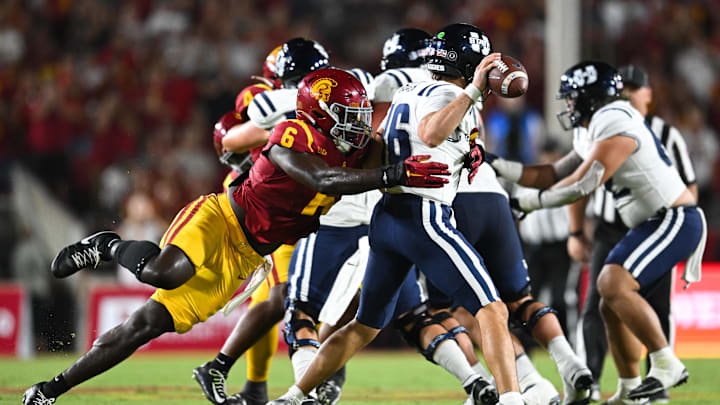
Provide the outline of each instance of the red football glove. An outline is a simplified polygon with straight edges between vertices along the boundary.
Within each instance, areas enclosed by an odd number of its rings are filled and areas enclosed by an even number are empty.
[[[469,183],[472,183],[480,165],[485,162],[486,158],[486,153],[484,149],[480,144],[473,141],[470,152],[466,156],[464,164],[464,167],[468,169],[469,172],[468,177]]]
[[[446,164],[434,162],[424,162],[432,156],[428,155],[415,155],[393,165],[387,166],[381,169],[382,175],[381,181],[384,187],[390,187],[398,185],[411,187],[434,188],[439,188],[450,181],[446,178],[436,176],[444,176],[451,175]]]

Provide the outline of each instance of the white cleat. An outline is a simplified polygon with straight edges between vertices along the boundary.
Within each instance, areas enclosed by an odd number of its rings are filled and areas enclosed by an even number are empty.
[[[543,377],[538,373],[531,373],[519,380],[519,384],[523,399],[527,405],[559,405],[561,402],[560,394],[552,384],[551,382]]]

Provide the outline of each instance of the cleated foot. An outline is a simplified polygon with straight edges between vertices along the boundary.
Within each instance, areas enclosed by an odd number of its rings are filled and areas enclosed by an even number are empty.
[[[499,399],[498,393],[495,387],[482,377],[478,377],[469,387],[466,388],[470,397],[468,402],[474,405],[493,405],[498,403]]]
[[[47,397],[42,391],[42,385],[46,382],[40,382],[27,389],[23,396],[23,405],[50,405],[55,404],[56,398],[51,397]]]
[[[226,383],[227,376],[219,370],[212,367],[210,361],[198,367],[193,370],[193,377],[199,384],[206,398],[212,403],[216,405],[227,404]],[[238,403],[244,405],[246,404]]]
[[[652,404],[666,404],[670,402],[669,394],[667,390],[663,390],[663,391],[649,397],[649,402]]]
[[[316,388],[317,396],[318,403],[324,405],[335,405],[339,400],[343,389],[332,380],[327,380],[322,383]]]
[[[560,405],[561,401],[560,395],[551,382],[537,373],[529,374],[519,381],[521,392],[523,399],[527,405]]]
[[[109,247],[110,242],[121,238],[116,234],[109,231],[102,231],[87,237],[76,243],[67,246],[60,251],[54,259],[51,265],[51,272],[57,278],[65,278],[83,269],[90,268],[94,268],[102,261],[108,261],[113,258],[110,256]]]

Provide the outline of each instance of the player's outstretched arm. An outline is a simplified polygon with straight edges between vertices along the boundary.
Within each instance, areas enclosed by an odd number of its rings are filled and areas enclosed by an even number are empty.
[[[523,186],[541,189],[549,188],[558,181],[570,175],[579,167],[583,160],[575,151],[571,151],[565,156],[553,164],[533,165],[524,165],[519,162],[506,160],[489,153],[488,152],[487,160],[499,176],[505,179]]]
[[[432,188],[442,187],[448,180],[444,177],[450,174],[445,164],[426,161],[430,156],[412,156],[404,161],[391,165],[375,169],[356,169],[344,167],[330,167],[319,157],[308,153],[300,152],[274,144],[267,153],[271,162],[282,169],[289,176],[294,180],[318,192],[328,195],[337,195],[356,194],[374,189],[401,186]]]
[[[227,135],[222,139],[223,147],[227,150],[234,153],[244,153],[253,148],[265,145],[269,138],[270,132],[259,127],[251,121],[246,122],[238,125],[236,125],[229,129]]]
[[[529,190],[516,197],[518,206],[522,211],[529,212],[541,208],[550,208],[570,204],[588,195],[610,178],[625,161],[638,147],[635,139],[624,136],[614,136],[601,141],[595,142],[587,159],[568,176],[564,178],[549,189],[541,190]]]

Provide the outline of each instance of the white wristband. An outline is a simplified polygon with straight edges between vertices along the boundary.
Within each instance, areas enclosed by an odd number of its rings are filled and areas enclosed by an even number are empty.
[[[474,84],[470,83],[465,88],[463,92],[475,103],[480,103],[480,105],[475,107],[482,109],[482,91],[475,86]]]

